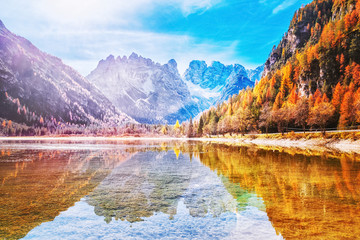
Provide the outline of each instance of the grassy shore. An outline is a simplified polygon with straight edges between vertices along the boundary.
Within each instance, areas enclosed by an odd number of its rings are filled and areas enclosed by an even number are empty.
[[[324,134],[319,132],[313,133],[315,132],[297,133],[291,132],[283,134],[251,134],[241,135],[227,134],[223,136],[210,136],[206,138],[208,141],[217,142],[229,142],[233,144],[239,145],[244,144],[252,144],[260,146],[268,146],[292,148],[313,149],[318,149],[325,148],[338,151],[347,152],[353,152],[360,153],[360,131],[355,131],[353,132],[328,132]]]

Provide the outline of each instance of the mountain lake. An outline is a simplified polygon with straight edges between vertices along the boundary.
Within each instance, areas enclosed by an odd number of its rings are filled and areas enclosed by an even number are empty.
[[[102,140],[1,140],[0,145],[0,239],[194,239],[357,239],[360,235],[360,155],[326,151],[240,146],[193,141],[147,140],[109,140]]]

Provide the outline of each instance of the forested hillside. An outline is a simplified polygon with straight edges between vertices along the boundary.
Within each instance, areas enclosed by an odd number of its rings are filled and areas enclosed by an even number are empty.
[[[44,128],[52,132],[74,125],[83,126],[88,126],[92,124],[123,125],[130,122],[135,122],[132,118],[120,111],[94,86],[87,80],[73,69],[65,64],[58,58],[41,51],[26,39],[16,35],[8,30],[0,19],[0,134],[13,135],[32,135]]]
[[[244,133],[253,131],[272,132],[281,132],[295,130],[337,128],[342,129],[356,127],[360,121],[360,1],[352,0],[316,0],[298,10],[294,15],[288,30],[284,35],[278,46],[274,47],[266,63],[262,78],[254,88],[242,90],[227,101],[203,113],[197,127],[198,134],[208,134],[238,132]]]

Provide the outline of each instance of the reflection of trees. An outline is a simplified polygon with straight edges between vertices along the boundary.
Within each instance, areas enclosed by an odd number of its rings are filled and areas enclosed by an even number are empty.
[[[188,143],[172,143],[165,144],[144,144],[125,146],[122,151],[110,150],[79,150],[45,151],[35,150],[17,151],[4,149],[0,150],[0,238],[18,238],[23,236],[30,230],[44,221],[49,221],[88,194],[87,201],[94,206],[96,214],[104,216],[108,222],[113,217],[133,222],[160,212],[172,215],[176,214],[178,201],[182,198],[191,215],[199,217],[209,214],[217,216],[226,211],[241,210],[250,204],[249,200],[255,196],[261,197],[265,203],[266,211],[275,229],[286,239],[356,239],[360,233],[360,188],[360,162],[357,162],[357,156],[287,150],[269,150],[192,142]],[[131,153],[132,159],[124,161]],[[261,203],[258,208],[265,210]]]
[[[62,211],[67,209],[93,189],[102,181],[111,170],[121,162],[125,160],[127,155],[119,151],[107,151],[103,152],[99,151],[77,150],[56,151],[50,150],[6,150],[2,149],[0,155],[0,238],[11,239],[15,239],[23,237],[32,229],[43,222],[51,221]]]
[[[193,153],[199,156],[202,162],[207,166],[221,174],[228,177],[232,182],[239,184],[241,188],[250,192],[254,192],[263,199],[266,206],[266,211],[274,227],[285,239],[313,239],[311,238],[338,239],[344,238],[355,239],[360,235],[360,190],[357,186],[360,182],[360,162],[356,162],[356,157],[352,156],[342,155],[337,158],[332,158],[325,154],[317,156],[300,155],[295,152],[291,154],[274,151],[257,150],[243,147],[228,147],[221,145],[203,145],[198,153]]]

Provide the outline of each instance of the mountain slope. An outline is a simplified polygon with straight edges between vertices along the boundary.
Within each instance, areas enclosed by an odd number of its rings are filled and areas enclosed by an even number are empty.
[[[247,70],[242,66],[238,64],[226,66],[219,62],[213,62],[210,67],[203,61],[194,60],[190,64],[183,77],[179,76],[176,60],[171,60],[166,64],[162,65],[155,63],[150,59],[144,58],[134,53],[127,58],[127,56],[114,58],[111,54],[106,60],[101,60],[96,69],[87,76],[87,79],[95,85],[120,109],[141,123],[167,123],[174,124],[176,120],[185,121],[220,101],[228,99],[231,95],[236,94],[242,89],[248,86],[254,86],[254,82],[249,79],[250,74],[252,79],[256,79],[262,71],[262,66],[254,70]]]
[[[83,77],[70,67],[63,64],[61,60],[42,52],[24,38],[15,35],[5,28],[4,24],[0,20],[0,117],[23,123],[30,125],[35,124],[45,124],[50,121],[53,124],[65,123],[88,124],[96,122],[123,123],[133,120],[125,114],[117,110],[105,96]]]
[[[296,130],[318,129],[335,128],[343,129],[356,128],[360,122],[360,1],[346,0],[315,0],[301,8],[295,13],[288,30],[284,35],[278,46],[273,48],[269,58],[265,63],[263,77],[254,88],[243,91],[228,102],[223,102],[217,109],[212,108],[201,115],[205,133],[227,132],[268,131],[276,131],[283,132],[287,129]]]
[[[177,64],[175,60],[171,60],[166,64],[162,65],[155,63],[150,59],[143,58],[134,53],[127,58],[125,55],[123,58],[119,57],[115,58],[111,55],[105,60],[101,60],[96,69],[91,72],[86,78],[99,88],[118,108],[138,121],[142,123],[168,123],[173,124],[178,120],[182,121],[186,120],[200,112],[196,103],[192,101],[189,90],[186,85],[182,80],[177,69]]]
[[[198,103],[201,110],[204,110],[214,105],[218,102],[226,100],[234,94],[238,94],[240,90],[248,87],[253,87],[256,80],[259,80],[263,67],[259,67],[254,70],[247,70],[242,66],[238,64],[232,65],[225,65],[216,61],[209,66],[204,61],[194,60],[189,64],[189,68],[185,72],[183,77],[190,90],[192,96]]]
[[[253,82],[259,81],[260,80],[264,70],[264,65],[262,65],[260,66],[255,69],[248,69],[246,70],[248,78]]]

